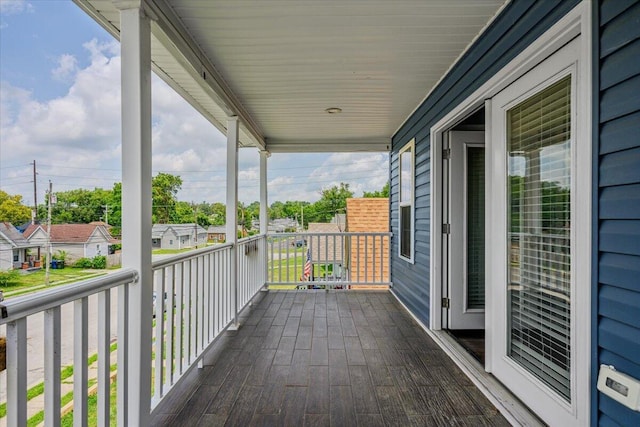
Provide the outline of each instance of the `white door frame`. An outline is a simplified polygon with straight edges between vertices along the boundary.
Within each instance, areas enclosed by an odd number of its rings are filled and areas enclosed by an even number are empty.
[[[442,330],[442,253],[442,216],[440,206],[443,199],[441,178],[443,137],[446,132],[484,105],[487,116],[485,120],[486,163],[488,172],[492,155],[501,155],[490,150],[491,120],[491,97],[501,91],[574,38],[580,36],[580,60],[578,67],[577,91],[580,97],[577,126],[584,130],[578,167],[587,169],[586,173],[590,176],[592,152],[591,127],[592,120],[591,113],[592,98],[591,89],[591,23],[592,19],[590,2],[583,1],[556,23],[515,58],[434,125],[430,131],[431,155],[430,187],[432,198],[430,212],[430,292],[429,327],[433,330]],[[591,261],[590,256],[591,244],[582,249],[587,255],[581,268],[583,272],[582,283],[586,284],[575,297],[573,306],[577,320],[582,327],[577,336],[577,346],[571,349],[576,359],[580,387],[574,385],[577,394],[573,401],[580,403],[572,409],[575,419],[588,422],[590,401],[590,367],[589,356],[591,349],[590,329],[591,319]],[[488,297],[485,306],[485,346],[486,354],[485,371],[492,372],[492,354],[494,315],[495,306]],[[586,242],[591,242],[591,207],[580,214],[581,232],[587,233],[584,237]],[[493,215],[491,203],[486,203],[486,237],[493,235],[490,219]],[[591,200],[590,178],[587,193],[581,195],[587,200]],[[488,293],[492,282],[486,280]],[[486,265],[487,274],[492,266]],[[486,241],[490,246],[488,237]]]
[[[468,166],[467,147],[485,147],[484,140],[484,131],[448,131],[448,147],[451,154],[448,161],[448,198],[449,208],[447,209],[450,223],[449,242],[447,246],[448,258],[447,266],[442,265],[448,269],[446,284],[443,280],[442,287],[448,287],[449,308],[447,312],[447,329],[484,329],[484,308],[478,309],[467,309],[468,284],[467,280],[468,254],[467,238],[468,234],[467,224],[468,214],[467,203],[468,187],[467,176]]]

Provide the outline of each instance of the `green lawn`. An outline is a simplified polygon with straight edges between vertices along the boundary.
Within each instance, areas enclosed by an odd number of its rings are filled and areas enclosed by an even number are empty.
[[[45,269],[18,275],[15,284],[4,287],[5,297],[12,296],[34,291],[45,289]],[[49,286],[55,286],[83,280],[88,278],[106,274],[106,270],[89,270],[65,267],[64,269],[50,269],[50,277]]]
[[[210,245],[201,244],[196,248],[189,247],[191,248],[175,249],[155,249],[151,252],[155,255],[177,254],[186,252],[205,247]]]

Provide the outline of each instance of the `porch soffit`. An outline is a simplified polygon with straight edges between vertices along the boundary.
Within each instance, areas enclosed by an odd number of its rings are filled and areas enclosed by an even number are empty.
[[[240,146],[254,146],[276,152],[390,151],[390,138],[504,4],[506,0],[402,0],[278,1],[245,0],[231,1],[205,0],[154,0],[148,2],[152,18],[152,56],[154,71],[188,101],[222,132],[226,132],[226,120],[229,115],[238,115],[241,119]],[[115,37],[119,38],[119,13],[112,0],[73,0],[87,13]],[[334,106],[343,110],[338,114],[328,114],[325,110]]]

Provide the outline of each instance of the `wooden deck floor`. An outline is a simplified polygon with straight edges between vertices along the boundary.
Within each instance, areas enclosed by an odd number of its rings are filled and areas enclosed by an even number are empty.
[[[242,327],[237,331],[226,333],[204,357],[204,368],[192,370],[186,381],[168,395],[155,412],[151,425],[158,426],[279,426],[449,426],[505,426],[509,424],[458,368],[423,331],[389,292],[363,291],[271,291],[264,294],[242,320]]]

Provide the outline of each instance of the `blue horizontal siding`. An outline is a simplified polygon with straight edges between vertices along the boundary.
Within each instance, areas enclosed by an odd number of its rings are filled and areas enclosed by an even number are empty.
[[[639,329],[614,320],[610,318],[603,317],[600,322],[599,327],[599,342],[602,347],[609,349],[615,349],[615,353],[620,356],[632,361],[637,361],[640,350],[640,331]]]
[[[640,37],[640,4],[636,1],[629,7],[623,10],[618,10],[616,15],[609,20],[602,30],[600,36],[600,56],[603,58],[624,47],[636,39]]]
[[[640,112],[636,112],[620,118],[606,122],[601,126],[599,134],[600,154],[605,154],[637,147],[638,143],[637,139],[640,134]]]
[[[595,249],[597,264],[593,294],[597,297],[597,309],[594,315],[594,324],[597,332],[592,372],[595,381],[599,364],[614,365],[617,370],[640,379],[640,94],[640,8],[640,0],[600,0],[599,5],[599,24],[594,31],[599,51],[595,59],[598,92],[595,97],[597,109],[595,113],[598,150],[596,174],[597,217],[593,219],[597,232],[598,245]],[[598,409],[591,424],[608,425],[640,425],[640,413],[631,410],[597,391],[594,384],[591,389]]]
[[[601,158],[600,165],[600,186],[604,187],[607,186],[632,184],[640,182],[640,146],[635,148],[609,154]]]
[[[600,11],[600,24],[602,25],[606,24],[613,19],[621,15],[625,11],[636,4],[637,0],[606,0],[601,2]]]
[[[627,48],[617,51],[602,60],[601,70],[603,77],[600,81],[600,89],[604,90],[622,82],[636,75],[640,74],[640,38],[630,44]]]
[[[640,304],[640,293],[611,286],[602,286],[600,289],[599,299],[600,315],[635,328],[640,328],[640,317],[638,311]]]
[[[600,256],[599,265],[599,280],[602,285],[612,285],[621,288],[623,288],[637,292],[640,292],[640,262],[638,262],[638,257],[629,255],[603,252]]]
[[[640,256],[640,219],[636,220],[605,220],[601,222],[599,235],[600,247],[600,251],[614,253]]]
[[[640,426],[640,413],[633,411],[630,409],[621,405],[617,402],[605,395],[601,394],[600,406],[602,410],[611,416],[611,420],[618,424],[610,424],[608,425],[625,426]]]
[[[640,110],[640,97],[632,95],[640,93],[640,76],[635,77],[628,79],[617,85],[612,87],[601,93],[601,120],[606,121]]]
[[[630,185],[609,187],[603,188],[600,194],[599,205],[600,219],[636,219],[640,210],[640,184],[632,184]]]

